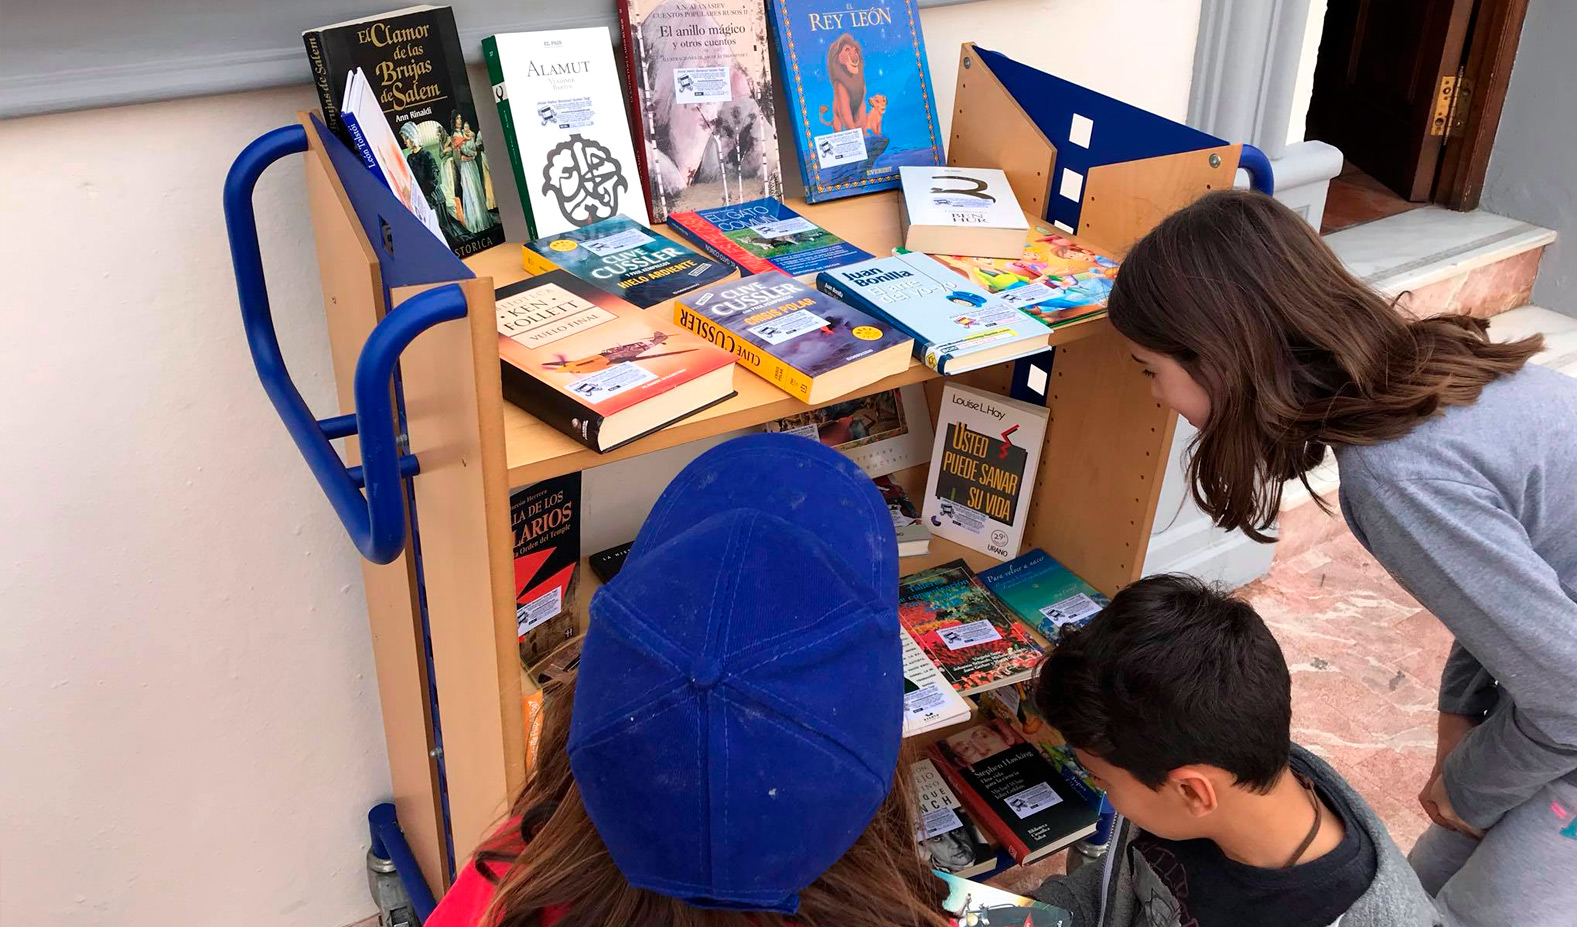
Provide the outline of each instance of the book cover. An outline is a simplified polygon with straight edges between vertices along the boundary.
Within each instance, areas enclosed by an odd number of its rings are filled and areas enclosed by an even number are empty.
[[[839,0],[769,0],[775,41],[807,203],[898,187],[900,166],[943,164],[945,159],[916,0],[878,0],[856,6]]]
[[[896,328],[821,293],[780,272],[772,271],[682,295],[675,300],[675,320],[682,326],[737,354],[742,364],[799,399],[812,404],[905,370],[912,341]],[[853,366],[869,361],[857,370]]]
[[[637,155],[653,222],[663,222],[672,213],[782,196],[782,185],[765,12],[758,0],[618,0],[631,114],[637,137]]]
[[[944,166],[905,166],[900,169],[902,192],[900,200],[904,247],[914,251],[1017,258],[1030,227],[1003,170]]]
[[[1021,618],[1037,630],[1049,643],[1056,644],[1066,629],[1085,625],[1109,603],[1108,598],[1039,548],[1034,548],[1017,558],[979,573],[981,580]]]
[[[921,758],[911,766],[917,819],[916,840],[925,863],[937,871],[966,877],[991,871],[996,865],[998,853],[988,837],[973,821],[932,761]]]
[[[513,540],[515,598],[519,651],[522,667],[532,667],[556,647],[577,635],[576,605],[580,552],[581,473],[577,471],[545,480],[510,494],[510,522]]]
[[[929,746],[927,753],[957,793],[960,800],[985,830],[998,839],[1015,860],[1021,864],[1043,857],[1095,830],[1098,812],[1069,791],[1060,774],[1033,745],[1027,743],[1003,720],[991,720],[966,729]]]
[[[1007,722],[1019,737],[1036,747],[1062,777],[1064,784],[1088,806],[1102,812],[1111,810],[1103,791],[1095,782],[1093,776],[1079,763],[1073,750],[1054,727],[1047,723],[1036,709],[1029,691],[1033,681],[992,690],[977,696],[976,701],[983,714]]]
[[[930,533],[921,516],[919,509],[910,498],[905,489],[887,474],[874,479],[887,505],[894,524],[899,556],[904,557],[922,555],[929,551]]]
[[[552,235],[623,214],[646,224],[647,212],[609,30],[605,27],[497,34],[483,39],[483,54],[531,238]]]
[[[987,588],[961,558],[902,578],[899,587],[899,621],[926,655],[963,696],[1030,679],[1042,653],[1028,629]]]
[[[925,254],[905,252],[821,272],[816,281],[818,289],[892,323],[915,339],[915,357],[943,375],[959,373],[1044,350],[1049,340],[1049,327],[966,278],[960,277]]]
[[[644,309],[657,305],[681,294],[734,276],[733,265],[704,256],[622,215],[528,242],[522,247],[525,270],[539,274],[560,268],[609,293]]]
[[[1072,915],[1064,908],[1047,904],[950,873],[937,870],[937,875],[947,883],[949,893],[943,904],[944,909],[952,916],[956,927],[1073,927]]]
[[[349,73],[341,110],[346,130],[370,171],[380,178],[388,189],[441,241],[445,241],[437,214],[419,185],[375,98],[362,69],[356,68]]]
[[[1005,561],[1018,555],[1049,416],[1048,409],[949,382],[943,393],[923,512],[934,534]]]
[[[776,270],[790,276],[801,276],[866,259],[872,256],[804,218],[780,200],[765,198],[746,203],[670,214],[668,225],[717,258],[733,262],[745,275]]]
[[[908,633],[901,630],[904,680],[904,716],[903,737],[910,737],[957,723],[968,718],[971,710],[969,705]]]
[[[622,569],[634,542],[627,542],[622,544],[593,553],[588,559],[591,570],[601,583],[605,584],[611,581]]]
[[[554,271],[500,288],[495,295],[503,385],[506,398],[594,450],[604,451],[732,395],[731,378],[734,356],[678,328],[647,317],[636,307],[563,271]],[[660,420],[626,428],[614,438],[602,432],[611,418],[636,409],[643,403],[716,374],[722,378],[721,393],[693,397]]]
[[[764,431],[790,433],[816,440],[847,456],[872,477],[887,475],[927,462],[934,442],[929,412],[921,383],[895,389],[885,390],[797,413],[763,425]]]
[[[1032,223],[1020,256],[1015,259],[988,258],[943,254],[932,254],[938,264],[1002,297],[1010,303],[1053,327],[1103,313],[1119,266],[1118,262],[1058,232],[1046,222]]]
[[[327,127],[349,145],[353,145],[334,94],[352,70],[362,69],[391,130],[401,143],[402,155],[437,218],[442,235],[457,256],[466,257],[503,242],[503,228],[499,217],[488,156],[468,81],[452,10],[446,6],[417,6],[311,30],[302,33]]]

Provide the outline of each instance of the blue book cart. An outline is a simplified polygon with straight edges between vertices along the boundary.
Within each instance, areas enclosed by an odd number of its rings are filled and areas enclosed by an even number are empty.
[[[493,289],[524,278],[518,243],[502,245],[460,260],[439,243],[316,118],[303,112],[294,124],[259,137],[236,158],[223,195],[244,327],[260,380],[325,497],[290,504],[333,507],[364,559],[362,569],[398,826],[378,810],[378,845],[408,841],[407,868],[439,894],[498,820],[528,771],[521,700],[535,688],[518,663],[509,503],[511,488],[749,427],[802,411],[807,407],[746,370],[735,370],[737,397],[609,454],[597,455],[501,398]],[[1118,254],[1164,213],[1230,181],[1251,153],[966,44],[953,117],[952,160],[1006,169],[1024,204]],[[1174,425],[1106,320],[1097,318],[1056,330],[1054,364],[1004,364],[965,375],[972,384],[1036,398],[1052,410],[1023,543],[1043,548],[1108,595],[1140,575]],[[295,389],[274,332],[250,196],[260,173],[285,159],[304,175],[340,408],[313,412]],[[792,207],[871,253],[887,253],[900,240],[895,192]],[[933,414],[943,385],[930,370],[915,365],[852,396],[924,382]],[[913,571],[960,557],[982,569],[993,559],[933,538],[930,554],[903,562]],[[924,490],[924,466],[896,475],[914,494]],[[582,564],[581,613],[597,581]],[[1080,181],[1052,180],[1068,170]]]

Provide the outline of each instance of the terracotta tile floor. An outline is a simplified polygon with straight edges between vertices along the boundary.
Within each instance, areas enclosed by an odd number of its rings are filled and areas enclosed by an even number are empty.
[[[1321,234],[1328,234],[1346,228],[1417,208],[1424,204],[1408,202],[1396,193],[1349,163],[1339,176],[1332,180],[1329,187],[1321,227]]]

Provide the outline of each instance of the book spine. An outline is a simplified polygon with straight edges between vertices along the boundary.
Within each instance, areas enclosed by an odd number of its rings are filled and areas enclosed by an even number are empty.
[[[542,421],[590,449],[601,454],[598,439],[603,417],[561,392],[506,362],[501,362],[501,379],[504,397],[513,403],[520,406]]]
[[[800,116],[803,105],[803,88],[799,79],[799,72],[790,56],[789,45],[791,34],[789,23],[788,0],[769,0],[768,26],[772,34],[770,43],[777,51],[777,70],[784,80],[784,96],[790,116],[790,124],[806,202],[814,204],[821,199],[820,188],[813,179],[810,158],[814,156],[807,130]]]
[[[959,801],[980,826],[999,841],[1017,863],[1021,864],[1032,850],[1007,822],[1002,819],[984,798],[971,785],[958,769],[933,745],[927,749],[928,755],[950,785]]]
[[[950,355],[945,355],[939,359],[931,356],[929,343],[916,331],[901,320],[867,297],[850,289],[828,271],[817,274],[816,283],[817,289],[896,328],[914,341],[913,353],[916,358],[929,365],[935,362],[933,369],[943,374],[942,364]]]
[[[522,244],[522,268],[534,276],[561,269],[546,258],[534,251],[528,245]]]
[[[505,142],[517,184],[517,191],[527,225],[527,240],[535,240],[539,235],[532,206],[532,189],[527,180],[500,58],[495,37],[487,35],[482,42],[483,54]]]
[[[666,211],[658,209],[658,194],[653,186],[648,167],[648,127],[645,119],[643,87],[641,77],[644,72],[640,58],[639,41],[632,23],[630,4],[640,0],[616,0],[620,29],[622,55],[624,60],[630,123],[635,133],[633,144],[639,176],[648,204],[651,219],[654,224],[666,220]]]
[[[344,129],[333,85],[333,77],[323,50],[321,32],[314,31],[302,34],[313,75],[313,83],[319,99],[325,125],[334,135],[344,138]]]
[[[672,213],[667,224],[670,228],[715,259],[737,268],[743,277],[775,269],[769,263],[760,260],[727,240],[723,234],[699,215],[692,213]]]
[[[352,149],[358,153],[369,170],[382,181],[385,187],[392,189],[376,159],[354,114],[348,112],[343,114],[345,128],[350,137]]]
[[[739,363],[802,401],[807,401],[813,386],[813,380],[775,356],[763,351],[697,312],[675,301],[674,322],[723,349],[735,354]]]

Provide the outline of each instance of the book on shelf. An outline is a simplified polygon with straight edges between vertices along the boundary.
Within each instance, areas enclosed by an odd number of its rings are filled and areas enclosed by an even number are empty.
[[[637,158],[653,222],[665,222],[670,214],[783,195],[765,12],[760,0],[711,0],[705,4],[681,0],[617,0],[629,94],[630,122],[636,131]]]
[[[920,759],[911,765],[917,819],[916,840],[925,862],[935,870],[966,877],[988,873],[996,867],[999,851],[990,838],[974,823],[931,759]]]
[[[904,682],[904,714],[903,737],[910,737],[955,724],[967,719],[972,711],[968,704],[907,631],[899,631],[902,647]]]
[[[805,275],[867,259],[871,255],[808,220],[778,199],[764,198],[746,203],[673,213],[667,218],[670,227],[716,258],[733,263],[746,275],[774,270],[793,276]]]
[[[358,67],[349,72],[339,113],[353,148],[362,158],[369,170],[441,241],[445,241],[437,213],[418,184],[400,144],[395,138],[362,69]]]
[[[1083,626],[1110,603],[1107,597],[1039,548],[1034,548],[1020,556],[980,573],[981,580],[1023,620],[1032,626],[1051,644],[1056,644],[1066,629]]]
[[[774,270],[684,294],[675,299],[675,321],[709,341],[732,351],[743,365],[803,402],[816,405],[907,370],[912,341],[895,328]]]
[[[553,271],[497,289],[495,296],[504,396],[593,451],[606,452],[732,397],[733,355],[675,326],[649,317],[636,307],[563,271]]]
[[[483,56],[531,239],[586,226],[621,214],[646,224],[647,210],[608,27],[594,27],[496,34],[482,39]]]
[[[504,234],[498,211],[488,152],[471,92],[451,7],[422,5],[312,29],[302,34],[327,128],[354,149],[337,97],[351,70],[361,68],[419,188],[436,215],[441,235],[457,256],[466,257],[503,242]],[[359,119],[364,134],[370,119]]]
[[[1112,809],[1103,792],[1092,776],[1078,761],[1075,753],[1058,732],[1039,713],[1028,690],[1034,685],[1030,682],[992,690],[977,696],[976,701],[983,715],[1007,722],[1016,735],[1036,747],[1058,772],[1064,784],[1088,806],[1102,813]]]
[[[956,874],[936,870],[936,874],[946,883],[949,891],[942,908],[952,917],[954,927],[1057,927],[1073,927],[1072,915],[1067,909],[1037,901],[996,887],[973,881]]]
[[[886,503],[893,520],[900,557],[918,556],[929,552],[930,542],[930,532],[920,515],[919,509],[912,501],[903,487],[892,479],[889,474],[874,479]]]
[[[579,633],[575,606],[579,575],[582,474],[578,471],[544,480],[513,492],[510,498],[510,523],[513,540],[515,603],[519,651],[522,667],[533,667],[554,649]]]
[[[961,558],[902,577],[899,583],[899,616],[901,625],[960,695],[965,696],[1030,679],[1042,653],[1027,626],[1022,623],[995,597]]]
[[[593,573],[601,583],[605,584],[611,581],[622,569],[634,542],[628,542],[593,553],[587,560]]]
[[[928,461],[934,443],[929,411],[921,384],[911,384],[904,387],[881,391],[815,408],[805,410],[763,425],[764,431],[795,434],[815,440],[844,454],[872,477],[884,476]]]
[[[523,245],[523,268],[534,275],[556,270],[565,270],[593,286],[644,309],[663,304],[679,294],[734,277],[734,266],[703,255],[622,215],[533,240]]]
[[[807,203],[898,187],[900,166],[935,165],[944,163],[942,130],[938,120],[916,0],[876,0],[856,6],[839,0],[769,0],[775,44]]]
[[[1050,329],[1043,323],[923,254],[903,251],[892,256],[873,259],[820,273],[816,279],[818,289],[894,324],[915,339],[915,357],[942,375],[962,373],[1045,350],[1050,338]]]
[[[941,265],[983,287],[1054,328],[1104,313],[1119,265],[1117,261],[1057,231],[1049,222],[1032,220],[1020,254],[1014,258],[986,258],[947,254],[932,254]]]
[[[931,745],[926,752],[978,823],[1001,843],[1018,864],[1030,863],[1094,832],[1099,813],[1070,790],[1057,770],[1033,745],[1025,742],[1006,722],[995,719],[968,728]]]
[[[936,442],[922,510],[933,534],[1006,561],[1016,555],[1022,540],[1049,415],[1048,409],[950,382],[944,388],[936,428]]]
[[[988,257],[1018,258],[1030,226],[1003,171],[997,169],[942,166],[905,166],[901,168],[900,224],[904,247],[912,251]]]

